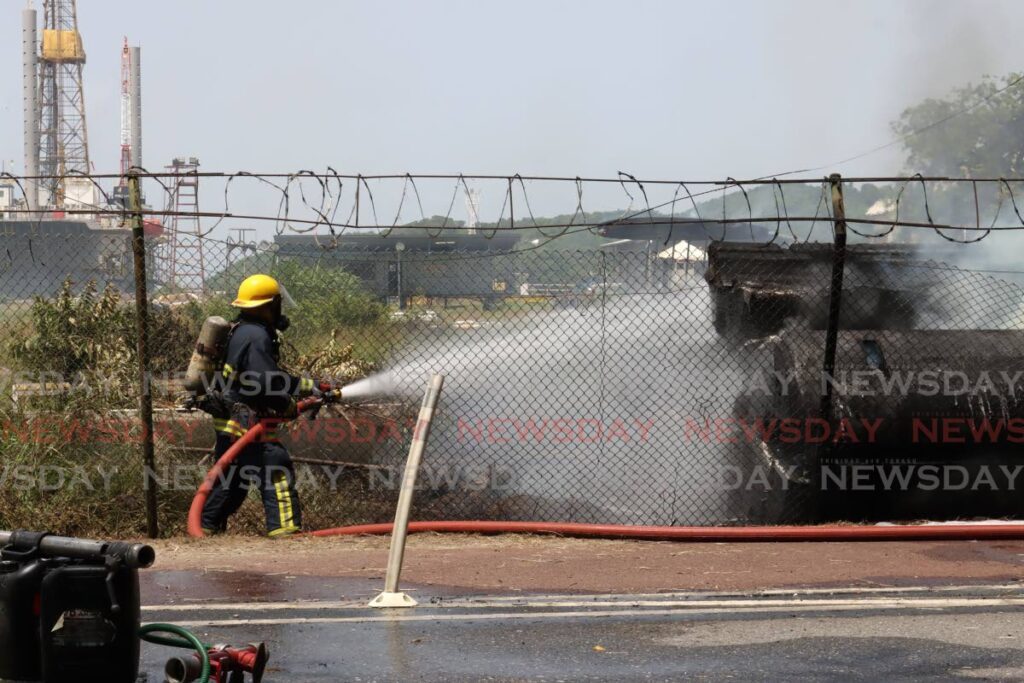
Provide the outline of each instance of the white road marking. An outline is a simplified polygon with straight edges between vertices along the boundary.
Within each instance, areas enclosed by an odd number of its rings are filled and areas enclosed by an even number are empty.
[[[561,594],[488,596],[484,599],[491,602],[508,601],[517,601],[527,599],[556,599],[563,600],[588,598],[605,599],[618,599],[639,598],[643,599],[670,598],[679,598],[687,596],[726,597],[733,596],[742,597],[778,595],[788,595],[849,594],[943,592],[998,591],[1024,591],[1024,582],[1003,584],[953,585],[949,586],[854,586],[830,588],[796,588],[756,589],[745,591],[676,591],[640,594]],[[469,596],[458,600],[468,600],[481,599]]]
[[[762,605],[799,603],[810,605],[810,601],[799,596],[833,595],[837,597],[824,603],[835,605],[841,596],[851,597],[863,595],[968,592],[1011,592],[1024,595],[1024,586],[1017,584],[990,584],[986,585],[934,587],[879,587],[824,589],[786,589],[740,592],[682,592],[626,595],[618,594],[573,595],[567,594],[444,598],[423,607],[442,608],[472,608],[483,609],[495,607],[544,607],[683,606],[687,607],[739,605],[748,603]],[[369,596],[363,600],[337,601],[319,601],[315,600],[284,602],[206,603],[142,606],[143,611],[172,612],[217,611],[245,612],[254,611],[363,609],[367,607]],[[770,597],[786,596],[788,600],[771,602]],[[871,598],[856,598],[860,603]]]
[[[328,610],[366,608],[371,596],[361,601],[303,601],[264,603],[257,602],[243,603],[212,603],[161,605],[146,605],[141,607],[142,611],[163,612],[227,611],[232,612],[252,611],[309,610]]]
[[[813,612],[888,611],[916,609],[932,609],[1016,607],[1024,606],[1024,598],[951,598],[947,599],[884,599],[848,601],[808,600],[774,601],[770,605],[760,601],[705,601],[699,606],[689,603],[686,608],[656,609],[576,610],[569,611],[456,613],[360,615],[352,616],[189,620],[173,622],[186,628],[213,627],[394,622],[422,622],[500,620],[531,620],[614,617],[691,616],[731,614],[741,614]]]

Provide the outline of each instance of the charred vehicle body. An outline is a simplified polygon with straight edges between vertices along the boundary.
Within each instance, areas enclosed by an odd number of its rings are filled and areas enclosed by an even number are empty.
[[[713,241],[708,250],[709,261],[706,276],[712,299],[712,316],[716,331],[727,338],[739,340],[778,333],[787,319],[799,318],[813,329],[824,329],[828,320],[828,303],[832,261],[832,245],[823,243],[795,244],[789,247]],[[840,329],[909,329],[914,328],[930,289],[937,281],[934,271],[922,266],[913,246],[866,244],[847,247],[845,268],[847,273],[840,319]]]
[[[708,275],[716,331],[733,346],[733,353],[754,354],[760,378],[753,378],[735,399],[733,419],[758,437],[744,445],[743,463],[771,469],[785,484],[757,500],[753,514],[770,520],[828,518],[879,519],[926,517],[945,518],[1019,514],[1023,507],[1018,490],[1024,486],[1024,331],[1021,327],[1024,292],[1015,284],[917,258],[911,245],[852,245],[847,257],[833,372],[824,372],[832,246],[827,244],[794,245],[788,249],[718,242],[710,247]]]

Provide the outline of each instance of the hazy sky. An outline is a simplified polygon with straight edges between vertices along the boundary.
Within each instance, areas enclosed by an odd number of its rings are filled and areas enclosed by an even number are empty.
[[[120,48],[124,34],[143,51],[144,165],[162,167],[174,155],[198,155],[205,170],[286,171],[330,165],[343,172],[471,172],[610,176],[620,169],[642,177],[683,178],[750,177],[833,162],[889,140],[889,123],[907,106],[983,76],[1024,68],[1024,2],[1009,0],[696,2],[640,1],[368,2],[313,0],[189,0],[126,2],[78,0],[79,22],[88,56],[85,75],[91,155],[97,171],[117,170]],[[0,0],[0,65],[0,159],[22,169],[20,15],[24,0]],[[902,154],[892,149],[836,169],[850,175],[900,171]]]

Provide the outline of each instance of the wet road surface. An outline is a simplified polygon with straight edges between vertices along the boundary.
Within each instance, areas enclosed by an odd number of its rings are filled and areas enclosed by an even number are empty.
[[[414,609],[381,611],[366,608],[372,584],[363,579],[328,579],[319,591],[313,581],[298,591],[279,587],[255,601],[213,587],[204,595],[191,595],[187,601],[162,599],[147,588],[143,621],[169,621],[193,628],[204,641],[239,643],[266,640],[272,652],[269,681],[442,681],[589,680],[593,681],[672,680],[924,680],[938,676],[956,680],[1024,680],[1024,591],[1019,584],[935,587],[787,589],[751,592],[687,592],[634,595],[527,594],[475,596],[433,587],[413,593],[422,604]],[[143,651],[144,668],[153,682],[172,651],[148,644]],[[183,576],[156,575],[155,581],[185,581]]]

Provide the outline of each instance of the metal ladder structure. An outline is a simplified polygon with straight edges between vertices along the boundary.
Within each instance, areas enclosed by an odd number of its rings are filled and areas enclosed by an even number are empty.
[[[171,178],[173,185],[168,197],[167,209],[170,213],[169,229],[170,233],[170,258],[168,282],[173,290],[179,292],[202,293],[206,291],[206,269],[200,220],[198,216],[199,160],[195,157],[178,157],[166,168],[174,174]]]

